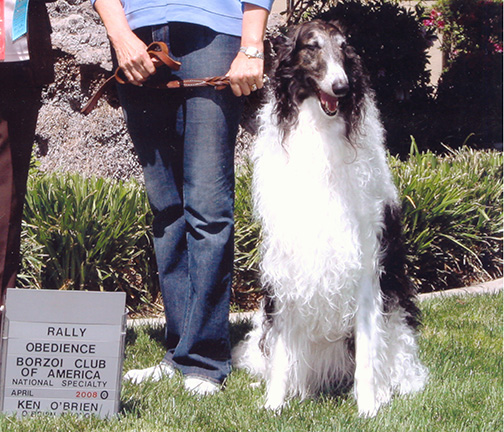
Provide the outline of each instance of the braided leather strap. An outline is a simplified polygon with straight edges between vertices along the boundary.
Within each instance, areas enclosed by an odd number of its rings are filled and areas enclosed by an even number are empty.
[[[186,88],[208,86],[214,87],[216,90],[220,90],[224,88],[230,84],[229,78],[225,76],[221,76],[219,77],[212,77],[199,79],[195,79],[177,80],[169,81],[163,86],[159,86],[162,88],[167,88],[171,89],[180,88]]]
[[[230,84],[228,77],[224,76],[211,77],[198,79],[189,79],[183,80],[177,79],[169,81],[165,83],[150,83],[148,79],[142,84],[152,88],[167,89],[188,88],[208,86],[213,87],[217,90],[221,90]],[[169,51],[167,45],[162,42],[153,42],[147,47],[147,51],[155,67],[158,68],[162,66],[166,66],[173,70],[177,71],[181,68],[181,63],[173,59],[169,55]],[[92,111],[101,97],[114,80],[121,84],[125,84],[128,82],[121,68],[117,68],[114,74],[105,81],[81,110],[81,114],[87,114]]]

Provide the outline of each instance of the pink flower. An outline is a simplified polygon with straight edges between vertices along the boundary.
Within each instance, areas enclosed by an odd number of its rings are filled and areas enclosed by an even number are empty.
[[[436,10],[437,9],[432,9],[430,13],[429,18],[423,20],[423,25],[427,27],[437,27],[438,29],[442,29],[444,28],[446,24],[444,20],[442,18],[442,14],[441,12]]]
[[[503,53],[503,44],[501,43],[494,43],[492,44],[493,46],[494,52],[499,53]]]

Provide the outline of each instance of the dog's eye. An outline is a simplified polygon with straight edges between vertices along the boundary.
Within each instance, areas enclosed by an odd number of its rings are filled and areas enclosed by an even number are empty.
[[[304,45],[303,48],[308,50],[313,51],[320,49],[320,45],[316,42],[312,42],[314,43],[309,43]]]

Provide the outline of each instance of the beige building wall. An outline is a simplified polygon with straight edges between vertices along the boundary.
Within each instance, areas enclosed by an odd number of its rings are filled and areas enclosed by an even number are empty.
[[[288,0],[275,0],[273,4],[272,12],[279,13],[284,10],[286,9],[287,1]]]

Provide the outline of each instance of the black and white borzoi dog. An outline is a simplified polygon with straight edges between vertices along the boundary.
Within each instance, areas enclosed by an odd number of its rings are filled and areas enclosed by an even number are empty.
[[[290,396],[308,397],[353,383],[359,414],[369,416],[375,415],[380,406],[388,402],[393,392],[404,394],[422,389],[427,377],[426,370],[419,361],[416,334],[418,311],[413,301],[415,291],[405,274],[398,196],[387,163],[384,145],[384,134],[372,92],[358,56],[348,44],[338,24],[316,20],[300,26],[277,46],[277,66],[272,78],[269,100],[262,110],[260,128],[254,152],[254,203],[263,227],[262,264],[262,281],[267,293],[261,314],[257,314],[253,329],[233,352],[234,366],[246,368],[267,381],[266,407],[278,410]]]

